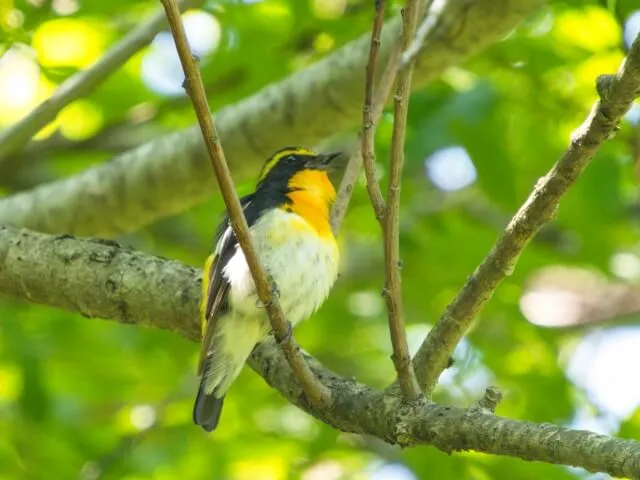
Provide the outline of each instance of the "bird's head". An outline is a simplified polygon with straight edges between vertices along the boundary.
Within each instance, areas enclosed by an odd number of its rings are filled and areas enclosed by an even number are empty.
[[[261,170],[258,182],[258,188],[272,188],[287,192],[303,190],[321,197],[327,201],[332,201],[335,196],[335,191],[329,179],[328,174],[334,160],[340,156],[340,152],[324,154],[319,154],[303,147],[286,147],[276,152],[266,161]]]

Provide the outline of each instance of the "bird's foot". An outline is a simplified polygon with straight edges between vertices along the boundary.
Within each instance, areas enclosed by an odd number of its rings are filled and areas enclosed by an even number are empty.
[[[277,285],[271,276],[272,275],[267,275],[268,277],[269,284],[271,287],[271,295],[269,299],[266,303],[262,303],[259,297],[256,301],[256,306],[259,308],[267,308],[271,306],[273,302],[274,298],[280,298],[280,291]]]
[[[276,333],[275,334],[276,344],[280,345],[288,341],[292,336],[292,330],[293,328],[291,322],[287,321],[286,322],[286,330],[285,335],[281,336]]]
[[[271,292],[272,298],[275,297],[280,298],[280,291],[277,284],[274,279],[269,273],[268,276],[267,274],[270,287],[271,285]]]

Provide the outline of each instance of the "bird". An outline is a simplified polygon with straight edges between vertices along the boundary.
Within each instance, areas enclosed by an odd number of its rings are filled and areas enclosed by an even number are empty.
[[[302,147],[285,147],[274,153],[261,168],[254,192],[239,199],[258,258],[272,282],[284,315],[291,329],[312,315],[326,299],[338,275],[339,249],[329,221],[331,206],[337,195],[328,174],[340,152],[320,154]],[[203,272],[200,312],[202,335],[198,372],[200,382],[193,410],[193,422],[209,433],[218,426],[225,396],[257,343],[265,339],[270,334],[270,321],[257,295],[256,288],[243,253],[232,229],[228,215],[224,215],[216,232],[213,252],[207,258]]]

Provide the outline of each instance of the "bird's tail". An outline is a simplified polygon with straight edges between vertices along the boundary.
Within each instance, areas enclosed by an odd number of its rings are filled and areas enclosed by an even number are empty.
[[[220,417],[224,396],[233,382],[237,378],[256,343],[267,334],[266,322],[258,321],[254,318],[234,318],[233,327],[221,327],[220,333],[215,336],[205,360],[202,368],[200,385],[194,408],[193,415],[194,422],[209,432],[215,430]]]
[[[216,390],[208,394],[205,389],[206,376],[203,374],[200,384],[193,411],[193,417],[194,423],[202,427],[205,431],[209,432],[213,431],[217,427],[220,417],[223,405],[224,395],[220,396],[216,396]]]

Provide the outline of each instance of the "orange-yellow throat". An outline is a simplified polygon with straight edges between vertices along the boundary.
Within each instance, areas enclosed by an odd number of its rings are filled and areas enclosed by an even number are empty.
[[[286,205],[285,209],[299,215],[314,229],[319,236],[324,238],[333,235],[329,221],[329,209],[336,195],[335,190],[328,177],[326,171],[320,170],[302,170],[291,177],[288,184],[292,191],[286,195],[291,200],[290,204]]]

